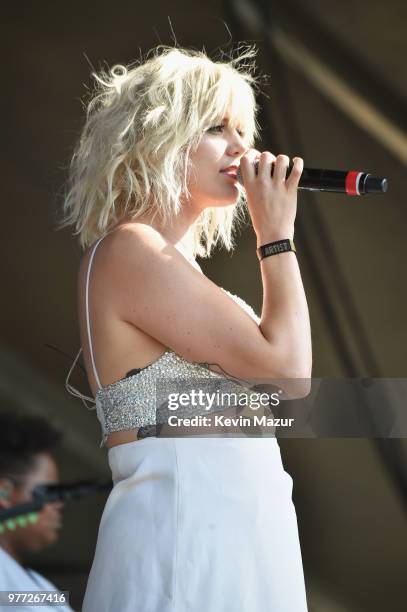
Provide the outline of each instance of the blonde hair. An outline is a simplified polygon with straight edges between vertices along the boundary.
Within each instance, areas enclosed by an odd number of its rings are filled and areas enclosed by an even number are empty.
[[[248,148],[257,136],[254,64],[255,49],[249,46],[241,47],[225,62],[213,62],[204,52],[161,46],[152,51],[152,57],[143,62],[128,66],[116,65],[107,72],[92,74],[96,80],[96,89],[87,106],[86,121],[71,161],[61,227],[73,225],[84,249],[122,221],[130,218],[134,219],[148,211],[159,215],[165,225],[180,211],[182,195],[188,197],[187,179],[190,153],[198,146],[202,134],[228,113],[230,125],[241,128]],[[233,246],[232,231],[244,201],[244,192],[241,188],[237,206],[205,208],[195,223],[195,253],[203,257],[209,256],[213,246],[220,241],[229,251]]]

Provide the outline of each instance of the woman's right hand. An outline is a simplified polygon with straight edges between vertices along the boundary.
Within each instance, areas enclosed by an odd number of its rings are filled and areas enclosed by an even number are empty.
[[[297,208],[297,193],[299,181],[303,170],[303,159],[296,156],[293,160],[293,167],[287,180],[286,174],[289,163],[289,157],[281,154],[276,157],[268,151],[261,152],[251,149],[242,156],[240,164],[246,193],[247,203],[253,226],[257,239],[258,246],[267,242],[294,237],[294,225]],[[258,173],[256,176],[254,164],[255,159],[259,161]],[[274,168],[273,177],[271,174],[273,162]]]

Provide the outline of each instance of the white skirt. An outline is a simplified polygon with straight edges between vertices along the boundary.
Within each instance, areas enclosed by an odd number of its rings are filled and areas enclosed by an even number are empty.
[[[101,520],[95,554],[83,603],[84,612],[307,612],[307,605],[296,515],[292,500],[292,479],[283,468],[279,447],[275,438],[226,437],[223,433],[220,437],[148,438],[116,446],[107,452],[114,486],[108,498]]]

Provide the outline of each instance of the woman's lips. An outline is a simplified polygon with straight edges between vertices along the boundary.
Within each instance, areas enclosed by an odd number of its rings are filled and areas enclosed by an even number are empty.
[[[233,180],[237,180],[237,170],[224,170],[220,172],[223,174],[224,174],[229,177],[235,179]]]

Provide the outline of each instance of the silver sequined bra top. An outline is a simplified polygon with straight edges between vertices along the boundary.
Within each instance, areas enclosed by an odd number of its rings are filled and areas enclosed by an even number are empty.
[[[83,348],[81,348],[67,376],[66,387],[69,392],[74,395],[95,403],[96,413],[102,429],[102,437],[101,446],[105,444],[107,438],[110,433],[138,428],[138,439],[157,435],[157,388],[165,387],[165,380],[170,384],[174,381],[179,380],[186,383],[187,387],[196,381],[201,386],[206,383],[221,384],[222,392],[250,393],[249,389],[234,381],[214,372],[209,369],[210,364],[190,362],[174,352],[168,349],[156,360],[143,368],[130,371],[126,377],[105,386],[101,386],[94,360],[91,338],[89,314],[89,285],[90,271],[94,254],[102,238],[96,244],[91,253],[87,274],[86,285],[86,314],[88,337],[91,360],[96,381],[99,387],[95,399],[83,395],[68,383],[69,377]],[[238,304],[259,324],[260,320],[249,305],[240,298],[224,290]],[[184,414],[191,415],[191,411],[180,407],[176,413],[178,417]],[[211,412],[225,408],[214,405]]]

